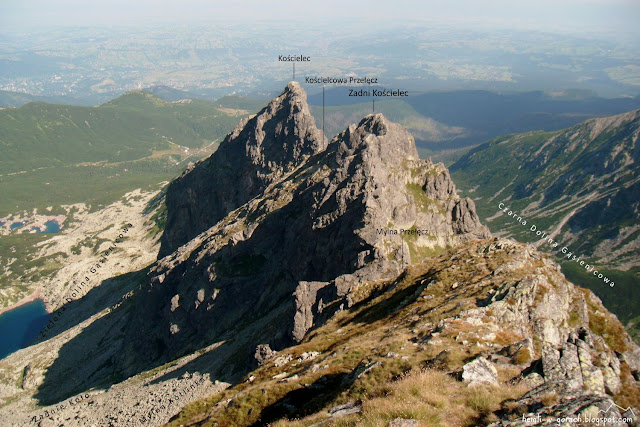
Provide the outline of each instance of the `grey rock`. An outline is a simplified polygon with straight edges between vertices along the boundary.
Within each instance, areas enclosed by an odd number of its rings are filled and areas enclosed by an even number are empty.
[[[583,382],[582,374],[579,357],[578,348],[577,346],[568,342],[564,342],[562,350],[562,356],[559,361],[561,367],[565,378],[571,385],[571,387],[577,387],[575,388],[583,387],[584,383]]]
[[[565,380],[569,382],[572,388],[578,388],[583,386],[582,373],[578,353],[578,347],[570,343],[564,343],[562,350],[557,350],[547,343],[545,343],[542,350],[542,362],[544,377],[546,381],[558,381]]]
[[[545,383],[544,378],[539,374],[535,372],[532,372],[524,377],[523,379],[531,388],[535,388]]]
[[[560,356],[559,351],[554,348],[549,343],[545,343],[542,350],[542,360],[543,370],[544,376],[547,381],[557,381],[565,378],[565,375],[559,362],[560,360]]]
[[[605,384],[605,389],[608,394],[614,395],[619,393],[622,389],[622,383],[620,374],[616,374],[614,370],[609,368],[610,367],[606,367],[603,371],[604,378]]]
[[[631,407],[622,413],[622,417],[632,421],[627,423],[629,426],[636,427],[640,425],[640,409],[633,407]]]
[[[350,402],[345,404],[332,407],[328,411],[331,417],[339,417],[347,415],[354,414],[362,412],[362,407],[359,403],[355,402]]]
[[[329,285],[329,282],[311,282],[301,281],[296,289],[294,293],[296,312],[293,319],[294,323],[292,333],[294,340],[301,341],[304,337],[309,329],[314,325],[314,305],[318,302],[317,291]],[[315,311],[322,312],[322,305]]]
[[[289,377],[284,378],[280,380],[279,379],[279,383],[286,383],[295,381],[299,379],[299,376],[296,374]]]
[[[345,376],[342,382],[344,384],[350,384],[352,383],[364,375],[375,369],[381,365],[380,361],[374,362],[363,361],[357,365],[349,374],[350,375]]]
[[[387,426],[388,427],[418,427],[419,425],[419,421],[414,419],[395,418],[397,419],[392,420]]]
[[[468,383],[468,386],[474,386],[484,384],[488,384],[497,385],[497,371],[494,365],[486,359],[482,357],[479,357],[474,360],[464,365],[462,376],[463,380]]]
[[[321,353],[316,351],[312,351],[310,352],[303,352],[297,359],[298,362],[302,362],[315,360],[320,354]]]
[[[592,357],[586,344],[578,348],[578,352],[580,367],[582,374],[584,386],[586,390],[598,394],[605,394],[604,380],[604,376],[601,370],[593,364]]]
[[[283,356],[278,356],[273,359],[274,366],[277,367],[281,367],[285,365],[291,361],[292,360],[292,356],[288,354]]]
[[[256,347],[254,357],[259,367],[275,356],[276,352],[273,351],[268,344],[261,344]]]

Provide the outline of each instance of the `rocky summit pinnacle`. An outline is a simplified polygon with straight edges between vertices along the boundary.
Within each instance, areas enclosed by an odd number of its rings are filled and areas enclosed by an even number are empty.
[[[285,176],[305,161],[308,157],[325,149],[327,145],[325,137],[316,126],[306,101],[306,93],[297,82],[290,82],[281,95],[274,99],[256,115],[240,123],[224,140],[216,152],[196,166],[192,166],[180,177],[171,183],[167,192],[166,202],[169,209],[165,231],[162,238],[160,256],[167,255],[221,219],[230,212],[265,190],[271,183]]]
[[[352,125],[344,132],[338,135],[337,138],[341,139],[355,149],[359,145],[369,145],[371,149],[375,150],[375,156],[381,161],[387,164],[404,160],[416,160],[419,158],[413,137],[402,127],[387,120],[382,113],[371,114],[362,119],[358,125]]]

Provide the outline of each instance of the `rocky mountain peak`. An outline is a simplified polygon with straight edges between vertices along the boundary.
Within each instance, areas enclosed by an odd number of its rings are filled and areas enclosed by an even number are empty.
[[[290,98],[299,98],[302,103],[306,104],[307,97],[306,93],[302,87],[298,82],[294,81],[290,81],[285,88],[281,95]],[[307,108],[308,110],[308,105]]]
[[[189,169],[169,186],[167,193],[168,216],[159,257],[167,255],[216,223],[229,213],[262,192],[271,184],[288,175],[311,156],[326,149],[328,143],[321,130],[317,129],[306,100],[306,93],[298,83],[290,82],[282,93],[254,116],[242,122],[224,139],[217,151],[205,160]]]
[[[279,175],[285,172],[288,166],[298,165],[304,157],[324,150],[327,146],[326,141],[320,130],[316,128],[315,121],[309,110],[306,93],[297,82],[290,82],[280,96],[276,97],[262,110],[255,116],[240,124],[231,134],[240,136],[240,144],[244,143],[247,154],[252,164],[260,169],[264,169],[262,173]],[[238,144],[237,138],[230,138],[228,145],[232,143]]]

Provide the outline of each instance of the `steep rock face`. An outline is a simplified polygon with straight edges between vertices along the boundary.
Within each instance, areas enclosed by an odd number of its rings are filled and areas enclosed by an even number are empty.
[[[246,341],[252,343],[246,353],[255,353],[255,345],[262,340],[276,348],[303,338],[309,329],[350,303],[349,290],[364,280],[376,280],[395,274],[404,266],[467,240],[490,236],[487,228],[480,224],[472,201],[458,198],[445,166],[418,159],[413,138],[403,128],[378,115],[368,116],[332,139],[327,149],[309,157],[289,174],[272,167],[270,174],[260,172],[262,191],[158,263],[150,274],[151,287],[135,312],[135,319],[129,328],[125,354],[148,360],[177,356],[219,338],[239,325],[265,325]],[[178,182],[184,195],[205,187],[198,179],[209,179],[206,188],[224,188],[230,195],[241,183],[217,183],[203,172],[222,169],[215,156],[197,166]],[[269,105],[289,105],[301,99],[300,90],[286,92]],[[311,145],[302,137],[310,134],[304,122],[298,122],[299,129],[289,129],[288,135],[299,135],[301,148]],[[234,135],[254,134],[254,126],[251,121],[242,129],[236,129],[225,141],[234,141]],[[178,218],[170,212],[177,205],[168,201],[169,218]],[[157,349],[138,356],[138,348]],[[277,135],[281,126],[274,122],[272,129]],[[277,141],[266,133],[263,141]],[[279,158],[275,149],[270,158]],[[296,108],[308,111],[305,104]]]
[[[281,178],[301,164],[310,156],[326,148],[326,139],[318,129],[306,103],[306,94],[298,83],[291,82],[279,97],[274,99],[256,115],[239,124],[225,139],[215,153],[207,159],[190,168],[169,186],[166,198],[168,213],[167,223],[161,242],[160,256],[167,255],[266,189],[268,185]]]

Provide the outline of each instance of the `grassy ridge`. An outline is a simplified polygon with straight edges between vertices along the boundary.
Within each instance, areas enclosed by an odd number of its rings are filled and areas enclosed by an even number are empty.
[[[171,143],[192,148],[200,147],[203,143],[220,138],[238,122],[238,117],[217,110],[212,103],[202,101],[180,104],[170,103],[141,90],[131,93],[98,107],[80,107],[39,103],[31,103],[17,109],[0,110],[0,141],[1,147],[0,170],[2,174],[50,166],[86,162],[115,162],[135,160],[151,155],[154,151],[170,149]]]
[[[44,102],[58,104],[85,105],[92,105],[97,102],[92,102],[91,97],[80,99],[69,96],[44,96],[32,95],[27,93],[10,91],[4,90],[0,90],[0,108],[7,107],[19,107],[30,102]]]
[[[159,159],[146,161],[128,162],[119,165],[83,166],[72,165],[38,170],[29,173],[5,177],[0,182],[0,192],[4,195],[0,202],[0,215],[36,208],[42,213],[45,207],[53,206],[52,213],[63,213],[56,207],[63,204],[86,203],[98,208],[119,199],[123,194],[136,188],[148,189],[161,181],[169,179],[178,174],[188,162],[184,161],[177,165],[167,159]]]
[[[19,211],[79,202],[100,205],[114,201],[126,192],[139,187],[145,187],[176,176],[190,161],[199,159],[213,151],[216,145],[248,112],[229,109],[221,110],[214,103],[198,100],[181,103],[170,103],[144,91],[135,91],[97,107],[83,107],[37,103],[30,103],[20,108],[0,110],[0,193],[4,194],[0,201],[0,216]]]

